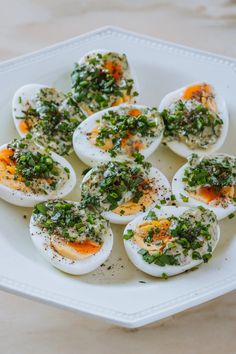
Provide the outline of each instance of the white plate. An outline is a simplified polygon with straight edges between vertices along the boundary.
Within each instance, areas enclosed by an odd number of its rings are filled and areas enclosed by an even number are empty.
[[[234,235],[236,218],[221,222],[222,236],[213,258],[207,265],[200,266],[199,270],[164,280],[160,280],[150,277],[139,271],[130,263],[124,251],[121,236],[122,226],[114,226],[116,240],[110,260],[95,272],[84,276],[68,276],[50,266],[35,249],[30,239],[28,225],[31,210],[12,206],[0,200],[0,247],[1,251],[0,264],[0,284],[3,289],[73,310],[103,318],[125,327],[137,327],[157,320],[204,302],[235,289],[236,281],[236,239]],[[228,139],[220,151],[235,155],[236,109],[235,99],[236,85],[236,61],[226,58],[165,42],[112,27],[107,27],[28,55],[5,62],[0,65],[0,100],[1,114],[0,145],[17,136],[11,115],[11,100],[16,89],[25,84],[35,82],[48,85],[54,85],[63,90],[69,89],[69,74],[75,61],[89,50],[102,47],[125,52],[136,72],[142,92],[140,103],[148,105],[158,105],[162,97],[169,92],[195,81],[206,81],[212,83],[226,99],[231,117]],[[174,173],[185,161],[166,148],[160,147],[150,159],[160,169],[171,179]],[[86,167],[73,156],[70,159],[78,172],[79,179],[78,186],[81,178],[81,172]],[[79,187],[71,197],[75,200],[79,195]]]

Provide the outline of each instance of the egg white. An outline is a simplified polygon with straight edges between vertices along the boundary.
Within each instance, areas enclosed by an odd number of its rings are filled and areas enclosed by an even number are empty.
[[[104,232],[103,237],[104,242],[100,250],[95,254],[79,260],[73,260],[66,258],[62,256],[51,247],[50,242],[50,235],[35,224],[33,214],[30,221],[30,230],[31,238],[34,244],[37,249],[46,260],[50,262],[53,266],[62,271],[69,274],[76,275],[80,275],[88,273],[93,271],[98,268],[101,264],[105,262],[109,256],[111,252],[113,244],[113,234],[109,225]],[[72,202],[75,204],[79,204],[78,202]]]
[[[227,136],[229,123],[229,116],[225,100],[215,89],[212,85],[214,91],[216,104],[218,109],[218,113],[220,117],[223,121],[223,124],[221,129],[221,133],[217,140],[215,144],[213,144],[206,149],[192,149],[185,144],[181,142],[175,141],[167,142],[167,146],[175,153],[182,157],[187,158],[192,152],[196,153],[200,155],[210,154],[215,152],[219,150],[224,143]],[[169,106],[176,101],[181,98],[186,88],[196,84],[200,84],[200,82],[196,82],[171,92],[164,97],[161,101],[159,107],[159,112],[161,112],[165,109],[168,109]]]
[[[116,111],[123,107],[127,107],[130,105],[124,104],[110,108],[97,112],[86,119],[77,127],[73,135],[73,144],[74,150],[78,157],[82,161],[87,165],[93,167],[100,163],[110,161],[111,159],[109,152],[103,150],[91,143],[87,137],[87,133],[88,133],[99,124],[97,121],[101,121],[102,115],[109,111]],[[160,144],[162,139],[163,131],[159,136],[154,138],[150,145],[146,148],[141,150],[140,153],[147,159],[157,148]],[[129,160],[130,158],[126,155],[117,154],[116,159],[120,161]],[[136,108],[141,110],[148,107],[143,105],[131,104],[132,108]]]
[[[46,88],[47,86],[39,84],[29,84],[21,87],[15,92],[12,103],[12,110],[13,118],[16,129],[18,133],[22,138],[26,136],[26,134],[21,132],[19,126],[22,120],[21,119],[17,119],[17,117],[23,117],[24,115],[23,111],[25,106],[27,102],[34,108],[35,108],[35,103],[34,105],[33,99],[42,88]]]
[[[205,208],[212,210],[216,215],[218,220],[224,219],[226,217],[230,214],[236,211],[236,205],[230,204],[225,208],[221,206],[213,206],[198,200],[190,196],[186,190],[184,189],[185,185],[185,184],[182,180],[183,176],[184,178],[184,173],[185,169],[189,166],[187,162],[186,164],[181,167],[176,173],[173,178],[172,183],[172,191],[176,198],[178,205],[188,206],[191,207],[202,206]],[[217,156],[221,155],[225,156],[234,157],[234,156],[226,154],[213,154],[213,156]],[[188,202],[184,202],[181,196],[181,195],[188,198]]]
[[[155,200],[151,205],[146,207],[147,212],[148,211],[152,209],[152,208],[162,200],[165,199],[169,200],[171,195],[171,189],[170,184],[168,180],[164,174],[161,171],[154,167],[151,167],[148,176],[150,178],[155,178],[154,188],[160,188],[160,194],[153,195],[155,199]],[[144,214],[141,212],[131,215],[120,215],[115,213],[111,211],[106,211],[101,214],[105,219],[106,219],[112,223],[117,224],[126,224],[130,222],[131,220],[135,219],[137,215]],[[93,170],[92,168],[84,177],[81,183],[81,187],[89,178],[90,174],[94,171]],[[160,186],[164,186],[161,190]]]
[[[1,198],[11,204],[24,207],[32,207],[38,203],[51,199],[63,198],[67,195],[72,191],[76,184],[76,175],[74,170],[70,163],[65,159],[57,154],[51,151],[50,155],[53,160],[57,162],[64,167],[68,168],[70,172],[69,178],[63,186],[59,189],[47,194],[48,195],[42,194],[26,193],[22,191],[13,189],[0,183],[0,198]],[[0,151],[5,148],[7,148],[8,143],[0,146]],[[43,151],[43,148],[38,148],[38,151]]]
[[[130,260],[138,269],[150,275],[157,277],[162,277],[164,272],[167,276],[173,276],[184,272],[192,268],[197,266],[203,262],[203,260],[194,260],[184,265],[166,265],[162,267],[155,264],[149,264],[143,260],[142,255],[136,253],[141,249],[137,244],[133,242],[132,238],[128,240],[124,240],[125,249]],[[169,206],[165,206],[158,210],[156,209],[154,210],[158,218],[166,218],[174,215],[177,217],[181,216],[185,211],[190,209],[185,207]],[[140,215],[128,224],[125,229],[123,234],[126,234],[128,230],[135,230],[139,224],[141,224],[146,221],[145,218],[148,214],[148,212],[143,213],[145,214]],[[218,224],[217,229],[217,233],[215,243],[212,250],[213,252],[219,240],[220,236],[220,229]]]

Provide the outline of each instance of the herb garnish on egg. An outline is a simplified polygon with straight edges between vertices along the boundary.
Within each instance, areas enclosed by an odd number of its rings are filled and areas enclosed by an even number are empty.
[[[225,100],[217,89],[208,83],[202,82],[197,82],[178,89],[167,94],[160,103],[159,107],[159,111],[164,121],[165,127],[164,138],[163,142],[175,153],[186,158],[193,152],[204,154],[209,153],[213,153],[220,149],[226,139],[229,125],[229,116]]]
[[[41,203],[35,206],[30,222],[30,230],[32,240],[36,247],[41,253],[52,265],[61,270],[70,274],[85,274],[94,270],[106,261],[112,249],[113,241],[113,235],[109,224],[97,211],[86,208],[80,203],[60,199]]]
[[[191,196],[202,199],[206,202],[209,203],[213,202],[226,207],[229,202],[236,202],[236,193],[235,189],[236,183],[236,158],[230,156],[224,155],[207,156],[202,158],[195,154],[193,154],[189,160],[189,164],[185,171],[182,180],[185,185],[185,190],[188,191]]]
[[[88,209],[82,208],[76,204],[75,204],[61,200],[57,201],[42,203],[35,206],[33,214],[36,216],[36,224],[47,230],[48,234],[64,238],[66,240],[72,242],[80,242],[82,243],[90,240],[100,245],[102,242],[102,233],[107,223],[103,218],[99,218],[98,214]]]
[[[108,221],[123,224],[127,223],[133,219],[139,214],[154,207],[160,200],[170,200],[170,186],[166,177],[156,168],[147,162],[136,163],[129,160],[121,161],[112,160],[99,165],[93,168],[87,173],[82,181],[81,187],[82,195],[82,203],[87,206],[97,208]]]
[[[7,148],[0,152],[0,160],[6,164],[6,169],[5,178],[2,177],[1,182],[6,185],[12,186],[14,185],[16,189],[20,189],[21,187],[28,192],[48,194],[50,191],[54,190],[64,183],[68,178],[70,172],[68,168],[63,168],[58,162],[54,161],[50,155],[41,151],[29,140],[25,139],[15,140],[11,143],[7,145]]]
[[[51,149],[61,155],[66,155],[70,153],[72,149],[72,136],[74,131],[81,121],[86,118],[81,109],[73,99],[70,94],[67,95],[52,88],[45,87],[38,90],[37,94],[31,99],[31,103],[26,102],[23,106],[21,115],[16,117],[20,122],[18,127],[22,133],[26,134],[30,133],[34,141],[38,144]]]
[[[82,122],[75,131],[73,137],[73,143],[74,149],[79,158],[88,165],[93,166],[109,160],[114,157],[118,160],[123,160],[130,159],[141,160],[150,156],[160,144],[162,139],[164,128],[164,124],[162,118],[155,107],[150,107],[142,105],[127,104],[114,107],[95,113]]]
[[[187,208],[164,207],[162,211],[151,211],[151,215],[147,214],[136,219],[127,226],[123,237],[127,253],[136,266],[149,274],[160,276],[164,272],[160,269],[165,267],[166,273],[172,275],[182,272],[201,262],[208,262],[219,238],[219,229],[215,214],[211,211],[201,207],[186,209]],[[154,212],[156,216],[154,219]]]
[[[124,107],[119,111],[115,111],[109,110],[107,113],[103,114],[99,123],[97,130],[87,134],[89,137],[94,140],[96,146],[103,148],[109,147],[108,151],[112,158],[113,157],[117,156],[117,153],[125,153],[130,156],[134,155],[136,152],[141,150],[148,145],[148,139],[160,135],[163,127],[160,120],[156,119],[157,109],[155,108],[141,110],[136,108],[128,108]],[[147,141],[144,143],[141,139],[145,137]]]
[[[110,161],[110,162],[98,166],[90,171],[89,179],[82,184],[82,200],[85,205],[91,205],[102,209],[103,210],[113,210],[126,201],[132,199],[132,201],[137,203],[144,194],[146,190],[150,190],[152,182],[150,180],[148,184],[147,178],[150,167],[150,163],[136,164],[125,161],[127,162]]]
[[[193,149],[199,148],[206,149],[211,145],[215,143],[220,135],[223,122],[219,115],[195,100],[184,101],[180,99],[175,102],[168,108],[163,110],[161,113],[165,126],[165,130],[164,135],[167,141],[178,140],[185,143],[188,146]]]
[[[113,52],[100,51],[96,52],[93,52],[86,55],[83,60],[76,64],[71,75],[72,81],[72,90],[74,99],[81,104],[83,109],[90,114],[108,107],[114,106],[126,102],[131,102],[133,98],[138,95],[134,90],[134,81],[131,75],[129,66],[126,55]]]

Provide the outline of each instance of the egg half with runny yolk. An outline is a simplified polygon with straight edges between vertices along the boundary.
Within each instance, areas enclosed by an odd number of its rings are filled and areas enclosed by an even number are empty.
[[[35,145],[31,140],[24,139],[14,140],[10,144],[5,144],[0,147],[0,198],[12,204],[27,207],[31,207],[38,203],[49,199],[53,199],[66,196],[72,191],[76,183],[76,175],[70,163],[60,156],[55,153],[49,153]]]
[[[129,223],[125,228],[123,237],[125,249],[130,260],[137,268],[146,273],[153,276],[166,278],[186,271],[204,262],[208,262],[220,238],[220,229],[215,215],[212,211],[202,208],[190,208],[171,206],[163,206],[160,210],[154,209],[139,216]]]
[[[35,246],[46,260],[50,262],[53,266],[64,272],[75,275],[85,274],[93,271],[106,261],[111,252],[113,243],[113,234],[108,222],[97,213],[89,209],[84,208],[80,203],[60,200],[48,201],[35,206],[30,222],[30,228],[31,238]]]
[[[193,152],[200,154],[208,154],[218,151],[223,144],[227,135],[229,122],[228,113],[225,100],[213,86],[208,83],[201,82],[197,82],[176,90],[166,95],[161,102],[159,106],[159,111],[164,121],[165,126],[164,141],[173,152],[185,158]]]
[[[103,49],[97,49],[85,54],[75,65],[74,69],[71,74],[72,83],[72,87],[71,91],[73,99],[78,103],[85,112],[89,115],[106,108],[116,106],[125,103],[136,103],[135,97],[138,95],[137,90],[137,82],[132,71],[126,55],[122,53],[115,52]]]
[[[202,206],[208,208],[214,212],[219,220],[220,220],[235,212],[236,208],[236,157],[228,154],[219,153],[216,154],[201,156],[194,154],[189,157],[188,162],[177,171],[172,182],[172,190],[179,205],[188,206]]]
[[[120,224],[126,224],[133,219],[139,214],[150,209],[157,204],[161,205],[169,202],[171,193],[170,190],[170,185],[166,177],[156,168],[147,163],[139,164],[128,161],[118,162],[120,161],[110,161],[107,163],[101,164],[91,169],[84,177],[81,184],[82,203],[96,208],[101,212],[103,217],[113,223]]]
[[[73,137],[73,143],[74,149],[79,158],[86,164],[90,166],[94,166],[99,163],[108,161],[113,158],[120,160],[135,159],[138,154],[142,154],[146,159],[154,152],[161,142],[164,128],[162,119],[158,113],[156,108],[152,108],[141,105],[122,105],[120,106],[104,110],[89,117],[83,122],[78,127],[75,131]]]

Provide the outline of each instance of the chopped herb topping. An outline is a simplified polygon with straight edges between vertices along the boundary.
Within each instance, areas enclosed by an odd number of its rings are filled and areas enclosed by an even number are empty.
[[[163,267],[167,265],[179,265],[179,263],[176,257],[172,255],[168,255],[160,253],[150,254],[149,253],[149,252],[143,249],[141,249],[137,252],[140,254],[141,254],[144,261],[150,264],[154,263],[155,264],[159,266]]]
[[[169,278],[167,274],[166,273],[162,273],[162,277],[165,281],[166,280]]]
[[[28,103],[23,111],[23,116],[17,117],[24,120],[28,131],[30,131],[31,136],[36,142],[45,147],[48,147],[55,151],[61,155],[66,155],[70,153],[72,149],[72,136],[74,131],[81,121],[86,118],[84,114],[78,105],[73,99],[70,94],[67,96],[59,92],[53,88],[42,88],[32,100],[32,105]]]
[[[133,230],[129,229],[128,231],[127,229],[127,233],[123,235],[123,239],[128,240],[132,238],[134,234]]]
[[[215,186],[216,188],[220,188],[226,186],[234,186],[236,183],[236,159],[228,156],[221,155],[214,157],[207,157],[201,158],[194,154],[193,153],[189,161],[189,166],[185,169],[184,176],[184,181],[186,185],[190,187],[207,186]]]
[[[140,225],[134,230],[129,230],[130,238],[125,235],[124,239],[128,240],[133,237],[133,242],[143,246],[138,252],[142,257],[144,261],[150,264],[153,263],[160,266],[171,265],[180,265],[187,264],[193,260],[202,260],[206,263],[211,257],[212,251],[216,241],[217,233],[217,221],[214,213],[204,208],[193,208],[184,212],[181,216],[177,217],[173,215],[171,217],[158,219],[153,211],[145,220],[151,220]]]
[[[217,155],[200,157],[194,153],[189,160],[189,162],[184,172],[183,181],[185,186],[185,190],[197,199],[203,195],[207,203],[211,203],[225,208],[231,203],[235,203],[234,194],[234,190],[236,183],[236,158],[221,154]]]
[[[95,112],[114,105],[119,104],[126,101],[130,101],[138,93],[133,91],[134,86],[134,82],[130,75],[128,62],[125,54],[120,55],[120,54],[111,52],[103,54],[99,53],[88,55],[82,64],[76,64],[71,75],[72,80],[73,96],[76,102],[88,107],[91,112]]]
[[[104,114],[102,116],[98,126],[98,133],[96,137],[95,144],[100,147],[106,146],[107,139],[112,142],[112,147],[108,150],[112,157],[113,157],[122,152],[122,151],[131,155],[135,154],[148,145],[149,145],[153,138],[159,136],[163,129],[162,122],[159,116],[156,108],[152,108],[138,109],[133,106],[123,107],[118,110],[110,110]],[[136,155],[137,158],[140,155]]]
[[[186,196],[184,196],[184,195],[180,193],[180,196],[183,202],[187,203],[189,200],[190,199]]]
[[[94,167],[88,178],[82,185],[82,201],[86,206],[89,205],[105,210],[112,210],[127,201],[131,200],[136,203],[138,203],[139,199],[143,196],[144,192],[152,187],[152,183],[147,180],[150,167],[149,163],[135,164],[127,161],[123,162],[111,161],[110,162]]]
[[[54,161],[50,155],[43,151],[38,149],[32,142],[25,139],[20,140],[15,140],[6,147],[11,151],[12,151],[12,155],[10,156],[11,164],[14,165],[14,180],[18,180],[24,182],[27,187],[31,186],[30,187],[33,192],[42,192],[46,194],[51,190],[55,190],[59,185],[59,184],[68,179],[70,171],[65,169],[55,161]]]
[[[71,242],[83,242],[87,240],[92,240],[97,243],[102,244],[102,235],[107,227],[107,222],[99,214],[88,209],[85,209],[77,204],[60,200],[55,201],[51,201],[39,204],[35,206],[33,213],[36,225],[48,231],[49,235],[55,235],[61,237]]]
[[[168,109],[164,109],[161,113],[165,126],[165,130],[164,135],[167,141],[177,140],[184,143],[192,149],[200,148],[205,149],[216,142],[220,135],[223,122],[219,115],[207,108],[197,101],[193,99],[188,101],[178,100],[171,105]]]

